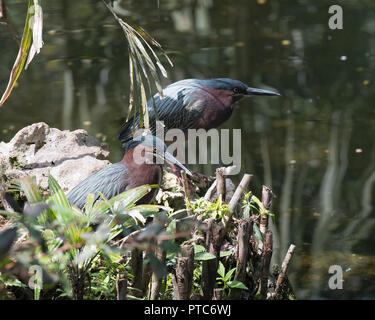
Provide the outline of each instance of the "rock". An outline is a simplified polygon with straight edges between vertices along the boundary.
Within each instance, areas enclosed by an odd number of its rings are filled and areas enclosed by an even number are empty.
[[[183,188],[179,182],[177,177],[175,174],[171,173],[169,169],[164,168],[163,173],[163,177],[162,181],[161,186],[155,198],[158,204],[164,204],[168,200],[168,204],[174,208],[178,208],[179,209],[185,207],[185,198]]]
[[[59,183],[65,192],[67,192],[80,182],[93,173],[109,165],[109,152],[106,147],[93,137],[89,135],[85,130],[81,129],[73,131],[66,130],[62,131],[58,129],[49,127],[46,123],[41,122],[33,124],[22,129],[17,133],[9,143],[0,142],[0,172],[3,180],[8,181],[21,178],[27,175],[36,177],[37,184],[42,188],[46,189],[48,185],[48,176],[51,174]]]

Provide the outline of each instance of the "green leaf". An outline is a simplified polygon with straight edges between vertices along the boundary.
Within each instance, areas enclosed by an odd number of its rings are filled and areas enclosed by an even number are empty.
[[[232,288],[241,289],[248,290],[247,286],[242,283],[242,282],[236,280],[232,280],[234,281],[228,282],[228,287]]]
[[[76,223],[83,224],[87,223],[90,221],[88,216],[84,215],[80,212],[70,207],[68,208],[65,206],[52,203],[50,207],[53,212],[55,213],[56,217],[61,224],[60,226],[63,227],[67,226],[68,224],[76,222]]]
[[[177,226],[176,220],[172,220],[168,225],[167,229],[166,227],[166,232],[169,234],[175,234],[176,232],[176,224]]]
[[[106,213],[114,204],[117,201],[121,202],[121,209],[125,210],[129,209],[134,206],[134,204],[149,192],[153,188],[159,187],[156,185],[144,185],[123,192],[120,194],[110,199],[105,202],[96,202],[93,209],[94,213]]]
[[[219,262],[217,273],[222,277],[220,278],[223,278],[224,280],[225,276],[225,268],[222,262],[220,260]]]
[[[87,195],[84,208],[85,208],[85,212],[88,214],[90,214],[93,207],[94,202],[95,198],[94,194],[91,193]]]
[[[233,252],[231,251],[223,251],[221,252],[220,253],[220,258],[228,256],[233,254]]]
[[[246,205],[244,208],[243,213],[242,215],[244,219],[249,219],[250,217],[250,206]]]
[[[271,218],[273,223],[275,224],[276,223],[275,220],[275,214],[271,213],[269,213],[269,214]]]
[[[205,248],[201,245],[193,244],[195,254],[203,252],[205,252]]]
[[[58,183],[51,174],[48,178],[48,183],[49,189],[51,193],[51,197],[55,204],[59,206],[65,207],[70,209],[72,207],[71,206],[65,194],[62,189]]]
[[[211,260],[216,258],[216,256],[210,253],[206,252],[200,252],[195,254],[194,260],[200,261],[204,261]]]
[[[257,240],[263,242],[264,244],[264,239],[262,234],[257,224],[255,223],[253,223],[253,229],[254,235]]]
[[[236,269],[237,268],[234,268],[229,271],[228,272],[225,276],[224,279],[225,282],[228,282],[231,278]]]
[[[137,210],[142,214],[144,218],[152,217],[154,214],[158,212],[162,209],[167,210],[165,209],[170,210],[164,206],[158,205],[144,204],[140,204],[142,205],[138,205],[131,208]]]

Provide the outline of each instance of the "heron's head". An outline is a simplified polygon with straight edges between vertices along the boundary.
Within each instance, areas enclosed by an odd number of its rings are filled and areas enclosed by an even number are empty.
[[[272,91],[250,87],[240,81],[227,78],[217,78],[215,79],[200,80],[202,84],[210,88],[217,90],[226,91],[229,95],[233,96],[234,100],[237,101],[243,97],[256,95],[267,96],[280,96],[280,94]]]
[[[172,154],[168,152],[165,144],[162,140],[151,134],[141,135],[133,138],[126,146],[126,152],[131,151],[129,150],[134,149],[133,156],[133,161],[150,163],[163,164],[166,162],[186,172],[188,175],[192,176],[192,172],[179,162]]]

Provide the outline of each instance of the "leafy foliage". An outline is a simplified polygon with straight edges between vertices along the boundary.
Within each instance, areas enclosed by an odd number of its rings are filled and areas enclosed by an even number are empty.
[[[1,251],[3,259],[0,263],[0,268],[7,271],[3,274],[12,274],[12,264],[19,263],[26,269],[33,265],[41,266],[52,280],[52,284],[58,282],[63,285],[65,295],[72,295],[76,298],[83,297],[84,291],[80,292],[79,287],[84,287],[90,269],[94,260],[99,254],[110,262],[120,253],[119,248],[109,243],[113,238],[121,234],[127,234],[133,230],[140,229],[145,221],[144,212],[146,216],[159,210],[159,206],[135,206],[134,203],[149,192],[150,186],[142,186],[125,192],[110,200],[105,199],[94,204],[92,195],[88,196],[85,209],[81,211],[69,203],[63,191],[54,178],[49,176],[49,188],[50,196],[44,197],[30,177],[23,178],[19,182],[19,186],[26,196],[27,201],[23,213],[15,213],[1,212],[10,216],[14,219],[14,226],[5,230],[0,234],[2,246]],[[20,230],[26,230],[30,238],[25,242],[25,247],[12,252],[12,258],[3,258],[10,248]]]
[[[230,210],[228,204],[224,204],[220,195],[216,202],[212,202],[203,198],[200,198],[193,202],[188,202],[188,205],[193,211],[201,220],[206,220],[204,219],[212,218],[218,221],[221,221],[225,215],[229,214]]]
[[[243,218],[248,219],[253,215],[269,215],[273,221],[274,223],[275,215],[268,210],[265,209],[262,203],[259,198],[252,194],[252,192],[247,192],[249,193],[245,193],[242,202],[242,212]]]
[[[250,192],[245,193],[242,201],[242,216],[244,219],[248,219],[252,216],[256,218],[261,217],[266,215],[270,216],[273,222],[275,223],[275,215],[265,208],[259,198],[254,195]],[[257,241],[264,242],[264,238],[261,232],[259,227],[259,223],[254,218],[253,229],[253,233]]]

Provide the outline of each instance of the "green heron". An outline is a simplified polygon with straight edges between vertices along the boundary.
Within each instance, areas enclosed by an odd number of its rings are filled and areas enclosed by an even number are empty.
[[[83,209],[88,194],[94,194],[94,200],[97,201],[100,197],[98,192],[101,192],[108,200],[124,191],[146,184],[160,184],[162,176],[162,168],[161,164],[165,161],[181,170],[183,170],[189,175],[193,174],[174,157],[166,151],[166,146],[161,140],[152,135],[146,135],[144,136],[139,136],[128,142],[125,154],[123,158],[120,162],[112,164],[96,172],[81,182],[68,193],[67,197],[69,202]],[[154,189],[141,199],[138,203],[149,203],[155,195],[156,189]]]
[[[154,102],[150,98],[147,104],[149,115],[151,133],[156,134],[156,119],[154,111],[155,106],[159,120],[164,122],[165,130],[176,128],[186,131],[188,129],[207,129],[216,128],[229,119],[233,111],[233,105],[243,97],[255,95],[272,96],[279,96],[280,94],[271,91],[253,88],[249,87],[240,81],[224,78],[202,80],[200,79],[187,79],[176,82],[163,89],[163,99],[157,93],[153,98]],[[124,146],[132,138],[132,126],[135,119],[130,119],[118,130],[118,137]],[[136,130],[139,125],[139,112],[135,120]]]

